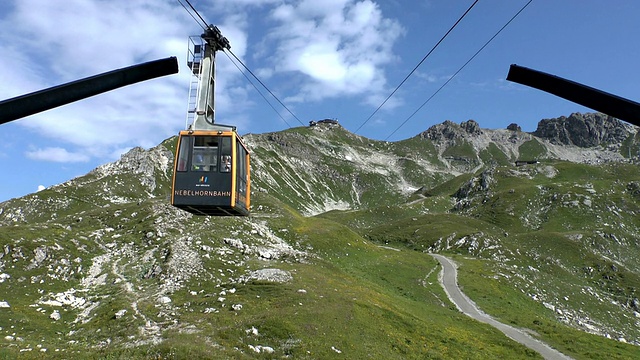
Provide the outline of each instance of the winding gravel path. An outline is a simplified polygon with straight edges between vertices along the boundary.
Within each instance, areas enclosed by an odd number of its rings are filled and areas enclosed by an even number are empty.
[[[457,282],[457,272],[455,264],[449,258],[436,254],[430,254],[439,261],[442,266],[442,271],[440,275],[440,282],[449,298],[456,306],[459,310],[468,316],[481,322],[486,323],[500,330],[508,337],[522,344],[539,353],[546,359],[572,359],[538,340],[522,330],[510,326],[497,321],[477,308],[475,304],[459,289]]]

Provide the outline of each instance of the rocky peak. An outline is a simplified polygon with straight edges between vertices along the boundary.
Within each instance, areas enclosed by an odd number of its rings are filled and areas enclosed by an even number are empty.
[[[562,116],[558,118],[548,119],[544,119],[539,122],[537,129],[533,134],[552,143],[562,145],[573,145],[584,148],[613,143],[620,143],[627,139],[634,131],[631,126],[626,124],[615,118],[601,113],[589,113],[585,114],[577,113],[573,113],[568,117]]]
[[[482,134],[482,131],[479,124],[474,120],[470,120],[463,122],[460,124],[461,128],[467,132],[469,134],[473,135],[477,135]]]
[[[483,133],[478,123],[474,120],[470,120],[462,122],[459,125],[447,119],[445,122],[433,126],[424,132],[420,134],[420,137],[432,140],[433,141],[452,140],[456,138],[463,138],[469,136],[478,135]]]
[[[507,130],[519,132],[523,131],[522,130],[522,128],[516,123],[510,123],[512,124],[508,125]]]

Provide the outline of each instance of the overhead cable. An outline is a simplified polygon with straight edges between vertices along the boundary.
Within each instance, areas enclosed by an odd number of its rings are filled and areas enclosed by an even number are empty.
[[[181,0],[176,0],[185,10],[200,27],[202,27],[203,30],[206,30],[206,24],[204,25],[202,25],[189,9],[184,5]]]
[[[245,73],[229,55],[225,52],[224,51],[225,54],[237,69],[242,73],[245,78],[253,87],[267,103],[278,115],[285,123],[290,129],[292,127],[287,121],[275,108],[267,99],[264,95]]]
[[[466,62],[438,89],[426,100],[401,124],[388,136],[384,140],[386,141],[411,119],[418,112],[456,76],[459,73],[495,38],[530,4],[534,0],[529,0],[516,14],[512,16],[510,20],[495,33],[480,49],[476,51],[474,55]]]
[[[202,22],[204,24],[205,28],[209,26],[209,25],[204,19],[190,2],[189,0],[185,0],[186,2],[189,6]],[[181,0],[177,0],[179,1]],[[197,20],[196,21],[197,23]]]
[[[478,2],[480,0],[475,0],[474,2],[442,37],[422,59],[404,79],[400,83],[392,92],[377,108],[353,133],[357,133],[387,102],[399,89],[418,68],[431,54],[443,41],[470,11]]]
[[[228,51],[246,70],[265,88],[289,113],[303,126],[305,126],[303,122],[281,101],[249,68],[229,49]]]

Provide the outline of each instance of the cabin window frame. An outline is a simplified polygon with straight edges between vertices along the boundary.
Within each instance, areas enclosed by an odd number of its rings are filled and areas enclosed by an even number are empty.
[[[192,137],[194,138],[191,157],[191,171],[198,172],[216,172],[218,167],[220,141],[219,136],[201,135],[197,135]]]
[[[220,154],[219,153],[220,159],[220,169],[219,171],[223,173],[227,173],[231,172],[233,162],[232,153],[232,138],[229,136],[220,136],[219,142]]]
[[[189,168],[189,157],[191,150],[191,144],[192,136],[183,137],[180,141],[176,169],[179,172],[187,172]]]
[[[237,165],[236,178],[237,188],[238,192],[246,198],[247,178],[247,161],[246,159],[247,155],[247,151],[242,144],[238,141],[236,141],[236,161]]]

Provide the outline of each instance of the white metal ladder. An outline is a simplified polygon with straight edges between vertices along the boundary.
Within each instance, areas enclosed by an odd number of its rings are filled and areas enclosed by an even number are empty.
[[[200,86],[199,86],[202,76],[202,62],[204,55],[204,44],[203,39],[199,36],[191,36],[189,39],[187,58],[187,64],[191,71],[188,100],[187,115],[185,129],[195,122],[194,121],[196,114]]]

